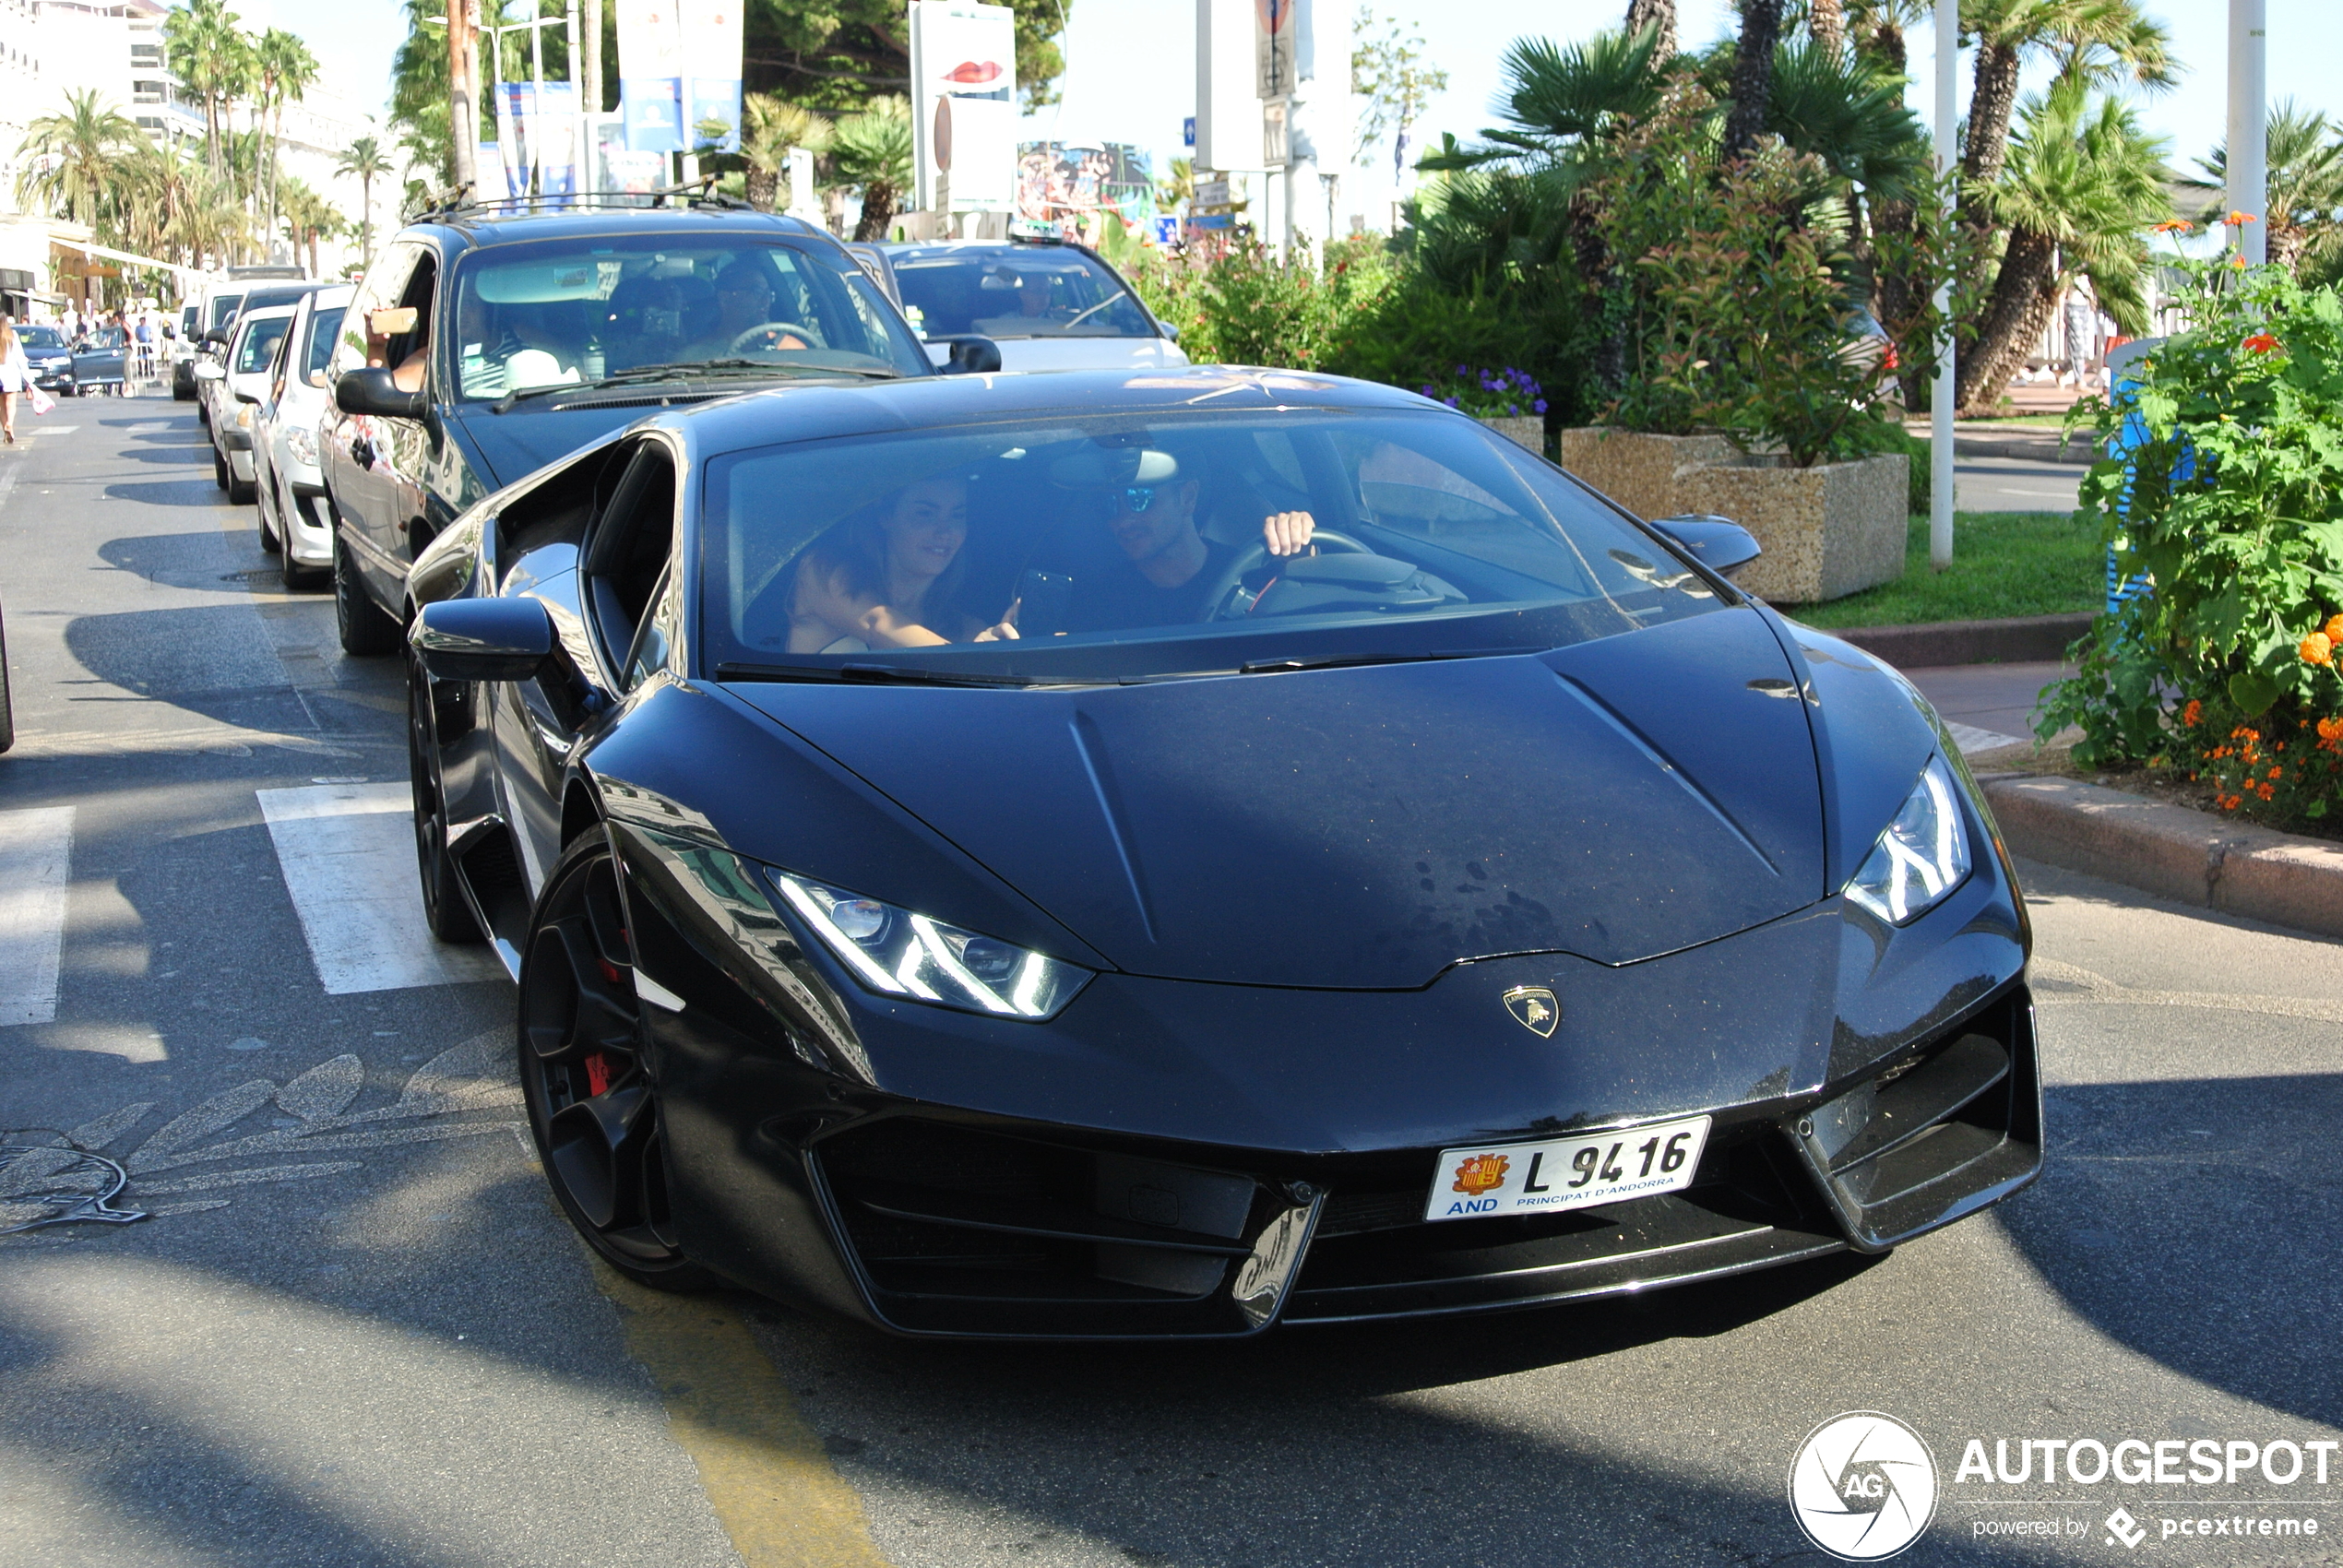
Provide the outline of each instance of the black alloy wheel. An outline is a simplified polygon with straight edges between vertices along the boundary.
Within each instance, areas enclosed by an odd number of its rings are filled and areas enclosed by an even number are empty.
[[[463,894],[455,860],[447,848],[446,820],[439,768],[433,684],[420,659],[410,655],[409,665],[409,725],[410,781],[419,878],[429,928],[439,940],[458,944],[479,943],[483,934]]]
[[[576,839],[553,869],[532,919],[520,974],[518,1071],[532,1130],[550,1184],[572,1224],[604,1262],[637,1282],[669,1290],[709,1289],[718,1279],[684,1255],[673,1229],[658,1096],[647,1069],[641,1004],[632,990],[633,960],[613,855],[599,827]]]
[[[383,656],[396,651],[402,638],[399,624],[375,604],[360,581],[339,538],[334,542],[332,572],[338,636],[343,651],[356,657]]]

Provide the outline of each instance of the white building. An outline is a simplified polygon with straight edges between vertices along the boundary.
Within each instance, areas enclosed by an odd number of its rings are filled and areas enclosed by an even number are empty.
[[[167,146],[202,140],[205,119],[164,65],[161,26],[169,9],[158,0],[0,0],[0,289],[14,309],[55,294],[77,269],[89,235],[86,229],[20,210],[16,185],[24,165],[18,151],[34,120],[66,111],[68,93],[94,89],[102,103],[130,116],[153,139]],[[374,130],[343,85],[322,80],[283,113],[280,168],[325,196],[355,224],[361,204],[359,183],[334,175],[333,165],[354,139]],[[332,277],[357,254],[355,235],[319,245],[320,268]],[[272,259],[308,263],[306,246],[298,257],[280,233],[271,237]],[[397,191],[375,191],[378,232],[387,208],[395,218]],[[236,128],[248,128],[239,112]]]

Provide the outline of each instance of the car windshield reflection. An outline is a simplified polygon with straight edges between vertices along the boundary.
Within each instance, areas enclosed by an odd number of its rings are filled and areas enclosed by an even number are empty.
[[[1083,680],[1541,649],[1717,609],[1716,588],[1562,475],[1469,421],[1442,413],[1314,414],[1279,412],[1061,420],[1043,426],[957,429],[731,453],[709,464],[701,562],[706,650],[711,665],[807,672],[850,664],[859,677]]]

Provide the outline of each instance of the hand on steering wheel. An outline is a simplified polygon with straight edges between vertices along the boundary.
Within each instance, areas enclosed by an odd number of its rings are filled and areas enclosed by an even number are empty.
[[[735,335],[730,342],[728,352],[737,353],[748,351],[750,339],[766,334],[795,339],[794,342],[769,342],[757,346],[767,351],[809,349],[820,345],[819,336],[809,327],[796,323],[777,320],[761,323]]]
[[[1348,534],[1315,527],[1309,513],[1280,513],[1265,519],[1262,541],[1243,551],[1224,567],[1204,599],[1208,621],[1236,618],[1227,613],[1234,590],[1247,575],[1276,560],[1326,550],[1349,553],[1373,553],[1369,547]],[[1245,609],[1238,613],[1249,613],[1251,601],[1247,600]]]

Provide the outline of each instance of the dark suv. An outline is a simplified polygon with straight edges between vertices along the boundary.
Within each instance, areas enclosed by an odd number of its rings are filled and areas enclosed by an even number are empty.
[[[353,655],[393,652],[409,614],[406,571],[434,537],[472,503],[648,411],[807,379],[862,380],[936,374],[900,314],[834,236],[797,220],[707,202],[694,207],[521,213],[487,206],[432,213],[402,231],[377,255],[348,312],[329,371],[334,404],[320,424],[320,459],[334,523],[334,578],[340,644]],[[998,369],[997,350],[975,339],[955,347],[956,369]]]

